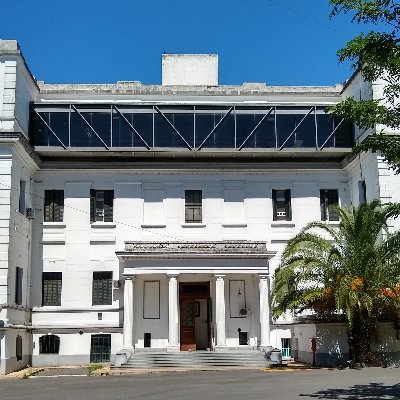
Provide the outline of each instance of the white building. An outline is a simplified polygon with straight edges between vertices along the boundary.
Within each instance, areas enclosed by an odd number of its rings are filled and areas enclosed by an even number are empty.
[[[300,358],[307,350],[291,339],[290,319],[271,322],[268,299],[271,280],[286,241],[308,222],[322,218],[336,225],[335,216],[328,213],[327,205],[338,202],[342,205],[379,198],[385,201],[400,201],[400,180],[377,156],[364,154],[354,159],[349,158],[354,139],[368,134],[324,113],[324,108],[349,96],[368,98],[380,96],[382,85],[366,83],[356,74],[345,86],[321,87],[277,87],[259,83],[246,83],[240,86],[218,86],[218,60],[216,55],[162,55],[163,85],[144,85],[136,81],[97,85],[46,84],[33,78],[16,42],[2,40],[0,44],[0,303],[0,373],[7,373],[28,363],[35,366],[77,364],[115,359],[116,352],[129,354],[135,350],[181,351],[200,348],[221,351],[232,349],[292,348]]]

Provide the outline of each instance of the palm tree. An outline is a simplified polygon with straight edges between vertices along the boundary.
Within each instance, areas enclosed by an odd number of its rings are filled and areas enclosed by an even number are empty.
[[[400,214],[400,205],[396,204],[381,205],[378,200],[355,207],[334,207],[340,217],[339,227],[335,227],[321,222],[313,222],[304,227],[294,238],[289,241],[283,254],[281,264],[276,273],[272,292],[273,312],[276,317],[289,310],[297,312],[312,310],[323,317],[345,316],[349,326],[354,362],[366,365],[376,365],[380,363],[378,357],[372,353],[370,344],[371,334],[377,320],[389,314],[396,315],[400,310],[400,232],[389,234],[387,220],[396,217]]]

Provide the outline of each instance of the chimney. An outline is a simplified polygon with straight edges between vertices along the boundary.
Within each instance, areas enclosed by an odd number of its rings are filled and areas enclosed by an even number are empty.
[[[197,85],[218,86],[218,54],[162,54],[162,85]]]

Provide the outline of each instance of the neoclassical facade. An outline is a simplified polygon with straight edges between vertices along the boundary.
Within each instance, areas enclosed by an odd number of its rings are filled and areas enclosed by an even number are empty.
[[[163,55],[162,85],[145,85],[133,80],[107,84],[47,84],[33,78],[16,42],[2,40],[0,46],[0,373],[6,373],[26,365],[84,365],[90,362],[110,362],[142,352],[173,352],[203,350],[227,352],[237,349],[255,351],[273,347],[281,349],[284,357],[304,358],[309,353],[307,329],[293,330],[291,315],[275,321],[270,314],[269,291],[286,242],[307,223],[318,219],[337,226],[337,217],[328,210],[331,204],[351,205],[377,198],[383,201],[400,201],[400,181],[378,155],[364,154],[354,159],[350,155],[352,146],[374,130],[363,131],[325,113],[325,107],[352,95],[358,98],[380,98],[383,84],[364,82],[357,73],[343,85],[306,87],[270,86],[260,83],[218,85],[218,58],[214,55]]]

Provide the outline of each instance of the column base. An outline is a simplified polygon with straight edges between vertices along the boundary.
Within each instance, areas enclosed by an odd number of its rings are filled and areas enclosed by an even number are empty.
[[[229,349],[228,348],[226,344],[224,345],[217,345],[214,347],[214,351],[217,352],[225,352]]]
[[[178,346],[168,346],[167,348],[167,352],[180,352],[180,347]]]

